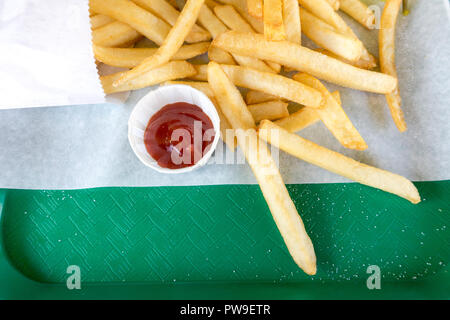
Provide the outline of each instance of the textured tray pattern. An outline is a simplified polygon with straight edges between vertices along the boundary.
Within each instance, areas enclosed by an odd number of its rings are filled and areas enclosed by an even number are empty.
[[[275,226],[258,186],[167,187],[163,188],[113,188],[70,191],[8,191],[3,218],[3,239],[7,254],[15,267],[27,276],[42,282],[65,282],[67,265],[80,265],[84,282],[141,281],[164,283],[204,281],[289,283],[303,281],[336,281],[353,280],[365,285],[367,265],[380,265],[383,280],[418,280],[441,271],[450,260],[450,223],[449,182],[417,183],[424,202],[415,206],[400,198],[356,184],[310,185],[292,185],[289,189],[314,243],[318,260],[318,274],[314,277],[306,277],[293,263]]]

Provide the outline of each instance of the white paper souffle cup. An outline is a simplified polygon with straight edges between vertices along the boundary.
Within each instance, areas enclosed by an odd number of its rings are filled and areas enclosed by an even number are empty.
[[[141,162],[145,165],[161,173],[176,174],[190,172],[206,164],[217,146],[220,136],[220,120],[216,108],[209,98],[201,92],[187,85],[169,85],[162,86],[150,92],[139,100],[135,106],[130,116],[128,124],[128,139],[132,149]],[[195,164],[191,166],[178,169],[174,169],[164,168],[158,165],[157,161],[149,154],[145,146],[144,139],[145,131],[150,120],[153,115],[166,105],[175,103],[182,102],[197,105],[209,117],[213,125],[215,132],[215,137],[207,153]]]

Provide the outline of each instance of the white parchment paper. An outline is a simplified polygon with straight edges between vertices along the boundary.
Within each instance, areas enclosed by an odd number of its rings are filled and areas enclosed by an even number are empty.
[[[151,89],[147,88],[133,93],[125,105],[104,104],[0,111],[0,188],[43,188],[50,189],[116,186],[206,185],[210,184],[257,183],[247,164],[233,165],[208,165],[195,172],[175,176],[160,174],[144,166],[133,153],[127,141],[127,125],[129,114],[139,98]],[[447,0],[415,0],[409,17],[399,17],[397,37],[397,62],[400,86],[408,128],[406,133],[399,133],[392,121],[384,96],[355,91],[327,84],[330,90],[340,89],[342,97],[343,107],[370,147],[366,152],[352,151],[342,147],[320,122],[300,133],[305,138],[369,164],[401,174],[415,181],[450,179],[450,79],[450,20]],[[348,180],[289,156],[281,152],[279,162],[281,171],[286,183],[318,183],[341,182]],[[366,31],[350,19],[344,17],[365,43],[372,53],[377,54],[378,31]]]

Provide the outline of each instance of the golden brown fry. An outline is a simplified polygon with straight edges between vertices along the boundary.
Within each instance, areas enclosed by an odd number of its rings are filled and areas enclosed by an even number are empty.
[[[351,61],[344,58],[334,53],[322,48],[318,48],[313,50],[315,51],[328,56],[332,58],[336,59],[344,63],[349,64],[357,68],[369,70],[373,68],[373,63],[370,62],[366,60],[360,59],[356,61]]]
[[[258,139],[254,126],[253,119],[245,104],[239,91],[227,77],[218,64],[210,63],[208,69],[208,78],[219,105],[228,120],[236,132],[238,144],[242,149],[253,171],[279,230],[294,261],[308,274],[312,275],[316,273],[316,259],[313,246],[294,204],[291,199],[277,167],[265,144]]]
[[[158,48],[115,48],[103,47],[94,45],[93,48],[95,58],[99,61],[111,66],[127,68],[132,68],[140,64],[144,60],[156,52]],[[186,60],[205,53],[209,49],[210,43],[208,42],[203,42],[201,43],[191,44],[182,46],[178,52],[171,58],[174,60]]]
[[[217,16],[226,26],[232,30],[239,30],[243,32],[253,32],[252,28],[239,14],[232,5],[225,5],[221,6],[215,6],[214,11]],[[248,67],[265,72],[273,72],[273,69],[271,68],[265,63],[259,59],[248,56],[233,55],[234,58],[239,65]],[[218,62],[217,60],[214,61]]]
[[[204,5],[201,9],[199,14],[198,19],[201,25],[210,32],[213,38],[215,38],[219,35],[227,31],[228,31],[228,29],[222,22],[213,12],[209,7]]]
[[[213,0],[205,0],[205,4],[210,8],[212,9],[216,6],[221,4]]]
[[[124,91],[134,90],[158,84],[167,81],[188,77],[193,75],[197,72],[192,65],[185,61],[173,61],[147,72],[138,77],[126,82],[119,86],[113,86],[113,82],[122,76],[122,72],[116,73],[111,75],[100,77],[104,91],[107,94]]]
[[[276,62],[297,70],[305,72],[324,80],[343,86],[365,91],[385,94],[390,93],[396,88],[397,83],[397,79],[385,74],[360,69],[316,52],[310,49],[285,41],[266,41],[263,36],[257,34],[241,33],[231,31],[221,35],[214,40],[212,44],[229,52],[244,55],[251,55],[260,59],[269,60]]]
[[[275,124],[281,127],[290,132],[295,132],[300,131],[309,126],[321,120],[318,114],[315,109],[304,107],[303,108],[282,119],[276,121]]]
[[[204,0],[188,0],[178,18],[176,23],[170,31],[164,41],[155,54],[145,60],[138,66],[122,74],[120,78],[115,81],[114,85],[118,86],[140,75],[169,61],[175,53],[179,50],[192,27],[197,19],[200,10],[204,3]]]
[[[365,27],[371,29],[375,22],[375,16],[373,11],[368,8],[366,4],[365,4],[359,0],[340,0],[340,9],[346,13],[357,21]]]
[[[207,81],[207,64],[202,64],[200,65],[193,65],[196,71],[196,74],[192,76],[187,77],[192,80],[203,81]]]
[[[360,41],[352,30],[339,15],[334,10],[329,3],[325,0],[299,0],[299,2],[303,7],[316,16],[332,26],[338,31],[346,35],[353,37],[355,40]],[[376,66],[376,61],[374,57],[369,53],[365,47],[363,49],[362,59],[367,61],[367,63],[371,65],[371,69]]]
[[[94,30],[106,25],[114,21],[114,19],[108,16],[99,14],[97,14],[95,15],[90,17],[91,27],[92,30]]]
[[[394,77],[397,77],[397,74],[395,64],[395,27],[398,15],[401,5],[402,0],[388,0],[385,5],[382,15],[380,24],[381,28],[379,32],[380,63],[381,71]],[[398,87],[397,85],[394,92],[386,95],[386,97],[391,113],[393,119],[399,131],[403,132],[407,130],[407,127],[403,112],[401,108],[401,99]]]
[[[220,120],[221,137],[231,151],[234,151],[237,146],[234,131],[226,118],[222,112],[215,99],[214,93],[210,87],[208,82],[190,81],[167,81],[162,85],[187,85],[192,87],[204,93],[213,103],[216,107]]]
[[[92,31],[92,40],[95,45],[107,47],[125,47],[134,43],[141,39],[142,35],[128,25],[118,21],[115,21],[104,26],[96,29]]]
[[[299,82],[283,76],[271,73],[267,73],[244,67],[239,66],[221,65],[222,69],[226,72],[227,75],[235,85],[267,93],[278,97],[284,99],[292,101],[315,108],[321,107],[324,100],[322,94],[317,90],[303,84]]]
[[[235,61],[231,55],[227,52],[214,46],[210,46],[209,50],[208,51],[208,56],[210,61],[214,61],[221,64],[228,64],[232,65],[236,64]]]
[[[232,5],[241,15],[253,28],[258,33],[262,34],[264,33],[264,29],[263,22],[260,20],[251,16],[248,12],[246,2],[242,0],[220,0],[221,3]]]
[[[326,88],[320,81],[309,75],[303,73],[294,75],[293,79],[303,83],[320,91],[326,100],[323,108],[315,109],[324,124],[344,147],[352,149],[361,150],[367,149],[367,145],[344,111]]]
[[[164,0],[131,0],[138,5],[147,10],[153,13],[160,18],[165,21],[172,26],[174,26],[180,14],[180,12],[167,2]],[[211,39],[211,35],[207,31],[195,24],[194,24],[190,32],[186,37],[186,42],[194,43],[203,41],[207,41]]]
[[[283,0],[283,19],[285,28],[286,36],[286,40],[296,43],[301,44],[301,26],[298,0]]]
[[[252,115],[256,123],[266,119],[267,120],[274,120],[289,116],[288,108],[288,104],[280,100],[275,100],[261,103],[248,105],[248,108]]]
[[[318,18],[313,15],[301,7],[300,12],[302,28],[304,34],[319,46],[332,52],[339,56],[340,56],[351,61],[356,61],[360,60],[364,48],[361,42],[356,40],[352,37],[340,33],[331,28],[331,27]]]
[[[286,40],[286,34],[283,19],[283,5],[282,0],[264,0],[263,14],[264,30],[264,35],[267,40],[275,41],[279,41]]]
[[[276,121],[274,123],[279,126],[290,132],[295,132],[300,131],[313,124],[319,121],[320,117],[318,113],[312,108],[304,107],[299,110],[293,113],[286,117]],[[341,102],[340,95],[339,91],[336,91],[331,94],[338,104],[341,106]]]
[[[262,20],[263,18],[263,0],[247,0],[247,7],[249,15],[257,19]]]
[[[109,16],[128,25],[160,46],[170,31],[170,26],[165,22],[139,6],[128,0],[90,0],[90,6],[95,12]]]
[[[261,122],[259,129],[259,137],[286,152],[300,159],[357,182],[395,194],[406,199],[415,204],[420,203],[420,196],[416,188],[411,181],[399,175],[361,163],[338,153],[318,145],[289,132],[267,120]],[[271,135],[275,135],[276,139],[272,139]]]
[[[253,90],[249,90],[246,95],[246,99],[245,100],[248,105],[251,104],[256,104],[270,101],[279,99],[277,97],[263,92]]]

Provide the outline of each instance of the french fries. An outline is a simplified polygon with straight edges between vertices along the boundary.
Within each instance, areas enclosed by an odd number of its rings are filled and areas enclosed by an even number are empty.
[[[256,18],[251,16],[248,12],[246,4],[246,2],[241,0],[220,0],[221,3],[232,5],[241,15],[253,28],[257,33],[264,34],[264,26],[262,21]]]
[[[157,44],[162,45],[170,30],[170,26],[165,22],[139,6],[128,0],[91,0],[89,2],[91,9],[100,14],[106,15],[128,25]]]
[[[421,201],[419,193],[413,183],[405,178],[396,174],[361,163],[338,153],[318,145],[289,132],[267,120],[263,120],[259,127],[259,137],[286,152],[300,159],[357,182],[397,195],[406,199],[415,204]],[[274,134],[276,139],[271,138]]]
[[[211,62],[208,68],[208,80],[220,107],[232,126],[236,131],[238,144],[242,149],[256,178],[260,185],[261,190],[267,202],[274,219],[290,253],[297,265],[308,274],[312,275],[316,273],[316,259],[313,246],[295,206],[290,197],[276,165],[264,143],[259,140],[254,127],[255,125],[251,114],[248,110],[239,92],[217,63]]]
[[[113,83],[123,75],[123,72],[116,73],[111,75],[99,77],[100,78],[105,94],[109,94],[124,91],[135,90],[154,85],[167,81],[188,77],[196,74],[195,68],[189,63],[185,61],[173,61],[149,71],[137,77],[118,86],[114,86]]]
[[[344,34],[354,38],[355,40],[360,41],[349,26],[345,22],[334,10],[329,3],[325,0],[299,0],[299,3],[307,10],[327,23],[331,25],[338,31]],[[376,61],[374,57],[369,53],[365,47],[363,47],[363,53],[361,59],[366,61],[366,63],[370,65],[370,69],[376,67]]]
[[[299,110],[293,113],[288,116],[274,122],[277,125],[281,127],[290,132],[295,132],[300,131],[311,125],[318,122],[320,118],[319,114],[312,108],[304,107]],[[341,107],[341,102],[339,90],[332,93],[333,97]]]
[[[114,48],[104,47],[93,45],[94,55],[97,60],[111,66],[127,68],[132,68],[142,63],[142,61],[156,53],[157,48]],[[207,52],[210,45],[209,41],[199,43],[182,46],[172,58],[174,60],[186,60]]]
[[[257,34],[241,33],[231,31],[221,35],[214,40],[212,44],[216,46],[232,53],[244,55],[250,55],[265,60],[270,60],[300,71],[308,73],[316,77],[342,86],[365,91],[384,94],[393,92],[397,85],[397,79],[391,76],[381,73],[360,69],[316,52],[312,50],[290,42],[284,41],[266,41],[263,36]]]
[[[179,16],[180,12],[174,8],[174,7],[164,0],[131,0],[135,3],[145,9],[153,13],[160,18],[165,21],[172,26],[174,26]],[[207,31],[195,24],[192,27],[191,31],[186,37],[186,42],[194,43],[198,42],[207,41],[211,39],[211,35]]]
[[[247,7],[249,15],[260,20],[264,19],[263,18],[263,0],[247,0]]]
[[[381,28],[379,32],[379,40],[380,62],[381,71],[394,77],[397,77],[397,74],[395,64],[395,27],[398,15],[401,5],[402,0],[388,0],[385,5],[382,15],[380,24]],[[403,112],[401,108],[401,99],[398,87],[397,85],[395,89],[392,93],[387,94],[386,97],[391,113],[393,119],[399,131],[403,132],[407,130],[407,126],[405,121]]]
[[[275,121],[275,124],[281,127],[290,132],[297,132],[302,130],[311,125],[320,121],[320,117],[318,113],[314,109],[306,107],[303,108],[288,116],[279,120]]]
[[[367,145],[346,114],[339,104],[336,101],[331,94],[321,82],[310,75],[304,74],[297,74],[292,77],[294,79],[318,90],[321,92],[325,99],[324,107],[316,109],[316,111],[322,121],[325,125],[342,145],[347,148],[359,150],[363,150],[367,149]]]
[[[100,27],[92,31],[92,41],[95,45],[107,47],[125,47],[134,43],[141,39],[142,35],[126,24],[118,21],[115,21],[102,27]]]
[[[248,105],[251,104],[256,104],[264,102],[272,101],[273,100],[277,100],[277,97],[263,92],[253,90],[249,90],[246,95],[246,96],[245,100]]]
[[[210,61],[214,61],[221,64],[227,64],[232,65],[236,64],[234,58],[227,52],[214,46],[210,46],[209,50],[208,51],[208,56]]]
[[[205,81],[207,81],[207,65],[205,64],[201,64],[199,65],[193,65],[194,69],[196,70],[196,74],[192,76],[187,77],[192,80]]]
[[[296,43],[301,44],[301,26],[299,10],[299,5],[298,0],[283,0],[283,19],[285,27],[286,36],[286,40]]]
[[[286,34],[283,19],[283,5],[282,0],[264,0],[263,9],[264,33],[264,35],[267,40],[276,41],[286,40]]]
[[[115,80],[113,86],[119,86],[125,82],[137,77],[145,72],[162,65],[169,61],[182,45],[187,35],[197,19],[200,10],[204,4],[204,0],[188,0],[177,20],[175,24],[168,34],[163,43],[158,49],[156,53],[143,61],[140,65],[122,74],[119,79]]]
[[[263,120],[274,120],[289,116],[288,107],[288,103],[278,100],[273,100],[275,101],[270,101],[257,104],[248,105],[248,108],[252,115],[256,123],[257,123]]]
[[[91,29],[93,30],[97,29],[114,21],[114,19],[105,15],[97,14],[98,15],[91,16],[90,19],[91,25]]]
[[[296,102],[300,104],[307,105],[313,108],[320,108],[324,101],[322,94],[317,90],[289,78],[271,73],[267,73],[244,67],[238,66],[222,65],[221,67],[227,75],[230,80],[236,85],[254,90],[261,91],[278,97],[284,99]]]
[[[356,61],[351,61],[344,58],[334,53],[322,48],[318,48],[313,50],[327,56],[348,64],[349,64],[357,68],[363,69],[370,70],[373,68],[373,63],[370,63],[372,62],[366,60],[360,59]]]
[[[246,32],[253,32],[252,28],[239,14],[232,5],[225,5],[221,6],[215,6],[214,11],[217,16],[226,26],[232,30],[238,30]],[[234,59],[236,60],[239,65],[249,67],[260,71],[267,72],[273,72],[273,69],[271,68],[261,60],[248,56],[233,55]]]
[[[339,56],[351,61],[359,61],[362,55],[364,47],[361,42],[356,40],[352,37],[340,33],[331,28],[331,27],[318,18],[313,15],[301,7],[300,12],[302,28],[304,34],[319,46],[332,52]]]
[[[353,18],[365,27],[371,29],[375,22],[375,15],[373,11],[368,8],[366,4],[365,4],[359,0],[340,0],[340,9],[347,14]]]

